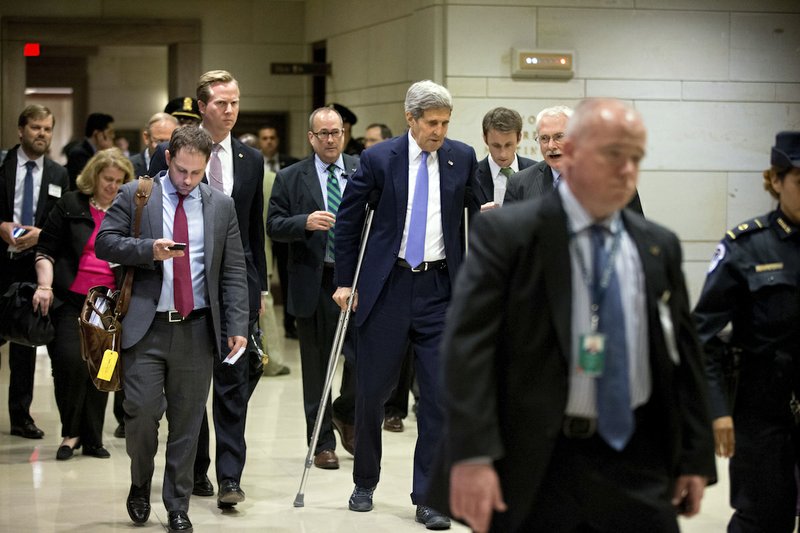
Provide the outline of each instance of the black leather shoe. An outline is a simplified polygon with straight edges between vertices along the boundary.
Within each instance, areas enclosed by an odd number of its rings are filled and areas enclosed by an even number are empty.
[[[123,424],[119,424],[115,430],[113,434],[115,438],[126,438],[126,434],[125,425]]]
[[[45,433],[37,427],[33,422],[29,422],[19,426],[11,426],[10,430],[10,434],[12,435],[30,439],[42,439]]]
[[[73,447],[68,445],[62,445],[58,448],[56,456],[56,460],[63,461],[72,458],[74,454],[74,450],[81,447],[80,442]]]
[[[129,493],[126,506],[130,519],[136,524],[144,524],[148,519],[151,511],[150,498],[150,482],[141,487],[132,484]]]
[[[197,496],[208,497],[215,495],[214,487],[212,483],[206,474],[198,475],[200,474],[195,474],[195,479],[193,487],[192,494]]]
[[[245,501],[245,494],[236,481],[228,479],[221,482],[217,500],[219,509],[228,509],[237,504],[238,503]]]
[[[102,445],[90,446],[84,446],[82,454],[98,458],[105,459],[110,458],[110,454]]]
[[[188,514],[184,511],[170,511],[168,515],[169,528],[168,531],[172,532],[193,533],[193,527],[188,517]]]
[[[416,511],[416,521],[425,525],[426,528],[430,530],[443,530],[450,529],[451,525],[450,519],[446,516],[431,508],[426,506],[418,505]]]

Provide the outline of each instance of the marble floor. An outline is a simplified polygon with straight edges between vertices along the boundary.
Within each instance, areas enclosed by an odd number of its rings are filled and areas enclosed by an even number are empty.
[[[289,376],[263,378],[250,401],[247,430],[248,459],[242,482],[248,498],[231,513],[217,510],[215,498],[192,497],[189,515],[197,532],[236,531],[267,531],[277,533],[389,533],[426,530],[414,521],[414,510],[409,499],[412,471],[412,457],[416,434],[413,413],[406,421],[404,433],[384,433],[382,480],[375,494],[375,510],[368,513],[354,513],[347,510],[347,500],[352,489],[352,458],[339,446],[341,468],[335,472],[310,468],[302,509],[293,507],[304,468],[305,446],[298,345],[296,341],[286,340],[284,344],[284,361],[292,369]],[[42,441],[9,436],[7,411],[8,377],[7,345],[0,348],[0,506],[0,532],[55,532],[164,531],[168,519],[160,497],[166,424],[162,424],[152,495],[153,511],[145,527],[135,528],[127,516],[125,501],[130,483],[128,459],[123,440],[112,437],[116,425],[109,400],[105,429],[105,445],[112,455],[106,460],[76,454],[72,460],[57,463],[55,456],[60,440],[60,426],[54,398],[49,358],[43,348],[38,353],[32,414],[38,426],[47,433]],[[727,502],[727,464],[721,460],[718,464],[721,477],[719,484],[707,490],[702,513],[693,519],[681,521],[682,532],[701,533],[723,531],[730,512]],[[454,524],[452,532],[465,532],[467,528]]]

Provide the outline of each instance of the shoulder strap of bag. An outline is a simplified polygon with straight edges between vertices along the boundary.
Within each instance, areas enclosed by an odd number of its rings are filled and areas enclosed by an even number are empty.
[[[153,186],[153,179],[149,176],[140,176],[138,179],[138,186],[135,199],[136,207],[134,226],[134,237],[138,238],[140,234],[141,222],[143,208],[147,203],[151,194]],[[126,315],[131,295],[133,279],[134,268],[127,266],[120,295],[116,308],[116,315],[120,319]]]

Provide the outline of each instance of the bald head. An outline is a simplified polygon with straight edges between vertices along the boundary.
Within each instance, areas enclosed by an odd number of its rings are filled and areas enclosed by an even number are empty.
[[[645,154],[646,130],[640,114],[630,106],[618,100],[610,99],[590,99],[580,103],[569,121],[564,141],[562,168],[566,182],[576,198],[595,220],[601,220],[621,209],[632,199],[638,182],[639,164]]]

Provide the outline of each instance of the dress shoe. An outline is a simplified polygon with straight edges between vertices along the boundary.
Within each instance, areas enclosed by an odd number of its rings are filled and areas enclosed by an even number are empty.
[[[337,456],[333,450],[324,450],[317,453],[314,458],[314,466],[321,469],[339,469],[339,461]]]
[[[240,487],[238,482],[229,479],[221,481],[217,501],[219,509],[229,509],[238,503],[245,501],[245,493]]]
[[[285,338],[292,339],[298,339],[298,334],[296,328],[292,326],[293,327],[285,328]]]
[[[335,416],[332,416],[332,423],[335,430],[339,432],[341,442],[346,451],[352,455],[355,453],[355,426],[352,424],[347,424]]]
[[[356,485],[349,500],[348,505],[350,510],[358,512],[367,512],[373,510],[373,495],[375,487],[368,488],[362,487]]]
[[[446,516],[431,508],[426,506],[418,505],[416,511],[416,521],[425,525],[428,530],[443,530],[450,529],[451,525],[450,519]]]
[[[150,498],[150,482],[147,482],[144,486],[140,487],[132,484],[129,493],[126,506],[129,516],[134,523],[139,524],[144,524],[148,519],[151,511]]]
[[[94,446],[84,446],[82,454],[102,459],[106,459],[111,457],[110,453],[101,444]]]
[[[404,429],[402,418],[398,416],[391,416],[384,419],[383,429],[392,432],[402,432]]]
[[[191,522],[188,517],[188,514],[184,511],[170,511],[168,514],[169,532],[193,533],[193,527]]]
[[[56,460],[63,461],[67,460],[73,457],[73,448],[67,445],[63,445],[58,448],[56,456]]]
[[[119,423],[113,434],[114,438],[126,438],[126,434],[125,425],[121,423],[120,425]]]
[[[10,430],[10,434],[12,435],[30,439],[42,439],[45,433],[41,430],[31,421],[24,424],[20,426],[11,426]]]
[[[198,496],[207,497],[214,496],[215,493],[214,488],[212,483],[206,474],[198,475],[200,474],[195,474],[195,479],[193,487],[192,494]]]

